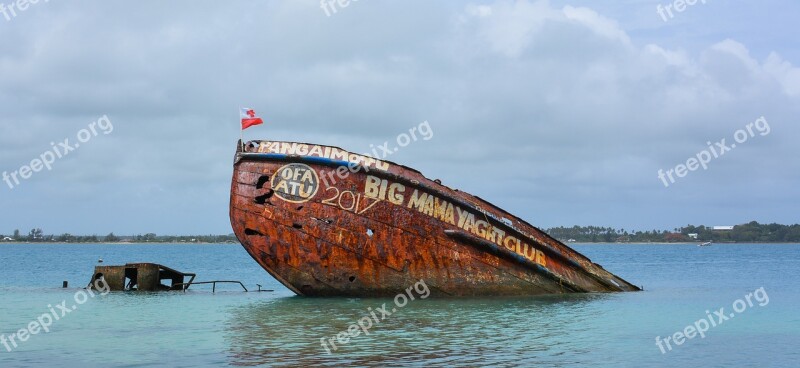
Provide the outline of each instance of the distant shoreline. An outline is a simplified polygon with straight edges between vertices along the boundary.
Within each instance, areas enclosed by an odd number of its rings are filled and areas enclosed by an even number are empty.
[[[122,246],[131,245],[162,245],[166,246],[173,245],[241,245],[240,243],[230,242],[220,242],[216,243],[210,242],[39,242],[17,241],[2,241],[0,245],[5,244],[21,244],[44,245],[68,245],[72,244],[81,245],[118,245]],[[666,245],[697,245],[702,242],[562,242],[568,246],[575,245],[651,245],[655,246]],[[796,242],[716,242],[712,245],[729,245],[746,244],[763,245],[785,245],[800,244]]]
[[[553,227],[543,230],[550,238],[559,240],[567,244],[648,244],[656,245],[667,244],[693,244],[712,241],[716,244],[800,244],[800,224],[784,225],[775,223],[761,224],[755,220],[748,223],[730,226],[698,226],[690,225],[670,230],[635,231],[608,227],[592,226]],[[26,236],[19,229],[13,230],[13,235],[0,235],[0,242],[23,243],[37,242],[59,244],[236,244],[240,244],[234,232],[224,235],[158,235],[154,233],[117,235],[112,232],[105,236],[96,235],[47,234],[40,228],[33,228]]]

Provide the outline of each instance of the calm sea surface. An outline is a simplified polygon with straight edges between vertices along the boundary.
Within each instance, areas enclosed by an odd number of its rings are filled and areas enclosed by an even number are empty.
[[[56,366],[60,367],[221,366],[531,366],[554,367],[581,366],[626,367],[658,366],[719,367],[799,367],[800,357],[800,245],[718,245],[702,248],[691,245],[575,245],[576,249],[607,269],[646,289],[639,293],[513,298],[415,300],[375,324],[370,329],[327,353],[319,339],[333,337],[383,305],[395,307],[393,299],[309,299],[296,297],[267,274],[237,245],[78,245],[0,244],[0,332],[6,339],[53,309],[59,317],[46,332],[40,331],[8,349],[0,343],[0,367]],[[243,293],[234,285],[220,286],[216,294],[202,285],[187,293],[113,293],[84,300],[77,287],[87,284],[99,257],[108,265],[136,262],[155,262],[198,275],[198,280],[241,279],[252,291],[259,283],[275,293]],[[662,343],[664,354],[656,344],[657,335],[663,340],[702,319],[708,322],[707,310],[713,319],[704,338],[681,339],[682,345]],[[726,318],[720,325],[716,313],[721,307]],[[60,289],[63,280],[69,280],[71,289]],[[749,298],[753,306],[747,305],[746,296],[763,287]],[[59,310],[63,300],[70,313]]]

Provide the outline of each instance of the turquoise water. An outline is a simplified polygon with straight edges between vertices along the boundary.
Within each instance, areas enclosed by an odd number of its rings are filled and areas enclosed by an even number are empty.
[[[800,245],[718,245],[702,248],[691,245],[575,245],[576,249],[611,271],[646,289],[643,293],[555,296],[531,298],[421,299],[420,294],[401,309],[390,299],[309,299],[296,297],[263,272],[239,245],[70,245],[0,244],[0,330],[7,338],[53,308],[60,317],[64,313],[55,306],[64,301],[77,307],[50,325],[48,333],[40,331],[9,351],[0,344],[0,367],[58,366],[62,367],[217,366],[537,366],[552,367],[575,366],[620,367],[665,366],[705,366],[796,367],[800,362]],[[145,261],[165,264],[179,270],[198,273],[198,280],[239,279],[253,290],[258,282],[275,293],[244,293],[235,285],[220,286],[214,295],[207,286],[185,293],[87,295],[84,304],[74,302],[78,288],[60,289],[62,280],[76,287],[87,283],[99,257],[108,265]],[[655,343],[656,335],[663,339],[724,307],[725,316],[732,312],[734,302],[763,287],[763,292],[751,295],[751,306],[708,331],[662,352]],[[360,320],[366,326],[370,313],[385,304],[398,310],[378,322],[345,343],[336,342],[334,336]],[[320,338],[332,338],[337,350],[323,348]]]

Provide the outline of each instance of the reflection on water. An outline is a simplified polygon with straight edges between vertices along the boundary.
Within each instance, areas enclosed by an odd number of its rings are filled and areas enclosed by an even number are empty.
[[[484,365],[517,366],[523,361],[542,363],[565,363],[565,354],[575,357],[570,363],[581,363],[582,355],[592,348],[591,339],[603,338],[595,331],[589,331],[590,320],[598,318],[603,304],[616,296],[612,294],[595,294],[518,298],[468,299],[433,299],[413,301],[369,329],[369,335],[360,334],[345,344],[336,343],[339,349],[328,354],[319,339],[333,337],[369,314],[368,308],[376,309],[385,303],[390,311],[394,306],[393,299],[317,299],[294,297],[255,302],[232,308],[224,337],[229,347],[231,364],[243,366],[270,364],[300,366],[366,365],[370,366],[423,365],[456,365],[467,366]]]

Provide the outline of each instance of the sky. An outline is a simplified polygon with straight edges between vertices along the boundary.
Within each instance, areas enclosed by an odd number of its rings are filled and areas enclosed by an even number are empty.
[[[477,195],[539,227],[591,225],[637,230],[670,229],[688,224],[731,225],[752,221],[797,224],[800,193],[800,127],[800,50],[797,18],[800,3],[789,0],[708,0],[682,6],[670,1],[407,1],[170,1],[83,1],[43,1],[10,10],[11,0],[0,0],[0,125],[0,168],[6,175],[0,185],[0,234],[40,227],[47,234],[231,234],[228,210],[233,155],[239,135],[239,107],[253,107],[266,123],[244,131],[245,139],[287,140],[338,146],[356,152],[367,152],[428,121],[432,137],[410,143],[384,159],[413,167],[449,186]],[[47,166],[31,163],[35,159],[51,161]]]

